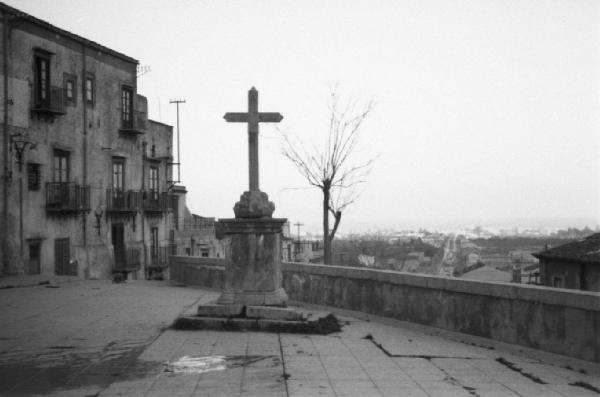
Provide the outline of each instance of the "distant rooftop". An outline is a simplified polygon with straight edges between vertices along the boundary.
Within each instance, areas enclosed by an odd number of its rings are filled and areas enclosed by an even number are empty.
[[[535,253],[532,255],[538,258],[551,259],[564,259],[574,261],[600,264],[600,233],[595,233],[583,239],[555,247],[541,252]]]

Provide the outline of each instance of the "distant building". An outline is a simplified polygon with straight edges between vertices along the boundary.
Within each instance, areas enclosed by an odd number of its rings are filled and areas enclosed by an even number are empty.
[[[177,199],[174,204],[174,212],[173,219],[174,226],[171,232],[172,250],[171,255],[176,255],[195,256],[209,258],[224,258],[225,245],[229,242],[227,238],[217,239],[217,220],[213,217],[204,217],[191,213],[188,208],[186,202],[186,190],[182,187],[178,186],[172,190]]]
[[[532,254],[539,259],[540,284],[550,286],[561,288],[577,289],[591,291],[600,291],[600,233],[596,233],[583,239],[552,248]]]
[[[291,235],[289,222],[286,222],[283,227],[282,238],[282,260],[290,262],[317,263],[321,263],[324,255],[322,240],[316,240],[304,238],[296,239]]]

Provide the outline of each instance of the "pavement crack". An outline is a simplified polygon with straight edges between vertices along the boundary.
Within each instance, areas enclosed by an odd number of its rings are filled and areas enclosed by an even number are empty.
[[[385,354],[389,357],[394,357],[388,350],[384,348],[382,344],[378,343],[371,334],[367,334],[363,339],[369,340],[370,341],[379,349]]]
[[[581,381],[577,381],[575,382],[569,383],[570,386],[574,386],[586,389],[590,391],[597,392],[595,393],[600,394],[600,389],[586,382]]]
[[[468,386],[464,384],[454,377],[444,368],[438,365],[431,359],[429,359],[430,363],[445,374],[443,381],[450,384],[457,386],[468,392],[470,396],[478,397],[482,397],[477,393],[476,388]]]
[[[287,373],[286,368],[285,358],[284,356],[281,338],[281,333],[277,332],[279,345],[280,350],[281,360],[283,370],[282,377],[284,382],[286,394],[287,397],[289,397],[288,380],[290,378],[290,374]]]
[[[394,354],[390,353],[382,344],[377,342],[371,334],[367,334],[363,339],[369,340],[379,349],[389,357],[400,358],[420,358],[428,360],[441,358],[440,359],[444,358],[449,359],[449,358],[456,359],[461,359],[468,360],[475,359],[475,357],[446,356],[428,355]]]
[[[539,384],[547,384],[547,383],[537,376],[531,373],[525,372],[522,368],[518,367],[513,363],[507,360],[502,357],[500,357],[495,360],[499,363],[529,379]]]

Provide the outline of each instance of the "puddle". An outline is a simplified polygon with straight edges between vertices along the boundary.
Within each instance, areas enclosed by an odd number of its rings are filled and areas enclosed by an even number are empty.
[[[277,356],[224,356],[220,355],[197,357],[191,357],[186,355],[173,362],[165,363],[165,367],[164,372],[168,372],[190,374],[201,374],[205,372],[227,370],[225,369],[246,366],[268,358],[274,358]]]
[[[199,374],[212,371],[224,370],[227,368],[226,363],[226,356],[218,356],[196,357],[184,356],[179,359],[166,365],[165,372],[192,374]]]

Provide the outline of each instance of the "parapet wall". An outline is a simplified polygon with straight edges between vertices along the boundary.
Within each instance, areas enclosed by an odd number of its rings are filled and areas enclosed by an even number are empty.
[[[294,263],[283,263],[283,285],[292,300],[354,310],[432,326],[543,350],[600,363],[600,294],[588,292],[527,285],[484,282],[361,268]],[[172,257],[171,276],[175,281],[215,288],[222,286],[223,260],[202,258]]]

